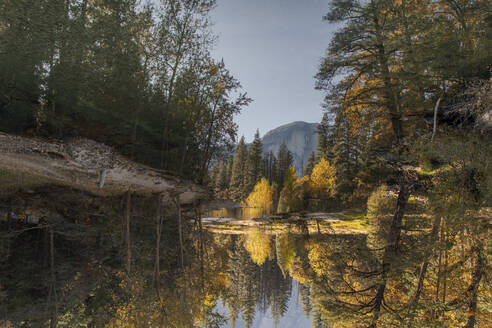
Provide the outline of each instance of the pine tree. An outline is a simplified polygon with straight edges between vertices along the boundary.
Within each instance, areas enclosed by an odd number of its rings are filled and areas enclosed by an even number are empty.
[[[300,304],[301,302],[302,309],[306,317],[309,318],[309,316],[312,310],[310,299],[311,295],[310,290],[310,286],[307,284],[303,284],[299,283],[298,287],[300,299]]]
[[[230,188],[231,198],[236,201],[239,201],[243,199],[248,195],[244,193],[245,170],[246,168],[247,153],[247,149],[243,136],[240,140],[233,158],[232,171],[231,177]]]
[[[277,156],[277,163],[275,173],[275,181],[277,184],[280,192],[283,188],[285,177],[290,166],[292,166],[293,160],[292,154],[290,152],[287,148],[286,144],[282,142],[278,151]]]
[[[270,183],[274,182],[274,178],[275,168],[276,158],[271,150],[265,155],[263,162],[263,176],[267,178]]]
[[[231,156],[227,161],[227,188],[229,189],[230,187],[232,175],[233,159]]]
[[[211,189],[215,191],[216,186],[218,177],[219,175],[220,167],[220,163],[215,163],[210,172],[209,177],[209,181],[208,185]]]
[[[353,138],[350,138],[346,120],[343,116],[338,116],[336,127],[334,132],[335,142],[333,149],[333,165],[335,166],[337,173],[337,181],[336,192],[337,196],[343,199],[349,196],[353,191],[355,187],[353,181],[354,175],[357,170],[357,164],[354,160]]]
[[[330,113],[324,112],[322,120],[318,127],[318,143],[317,147],[318,153],[319,158],[324,158],[331,161],[333,155],[332,150],[334,141],[333,136],[333,128],[331,124],[331,117],[333,116],[328,114]]]
[[[254,140],[251,146],[249,151],[248,158],[246,166],[246,171],[245,182],[244,184],[245,188],[244,192],[249,194],[258,181],[259,182],[263,175],[263,163],[262,154],[263,150],[262,143],[258,129],[255,134]]]
[[[219,165],[219,170],[216,178],[216,182],[215,186],[216,192],[221,192],[226,190],[228,186],[227,181],[227,170],[228,166],[226,162],[225,161],[221,161]]]
[[[286,173],[284,181],[284,186],[280,194],[280,198],[277,211],[280,213],[290,212],[296,210],[298,206],[298,202],[296,197],[297,177],[296,169],[294,167],[290,166]]]
[[[310,176],[314,167],[317,164],[316,155],[314,151],[309,155],[305,168],[304,169],[304,176]]]

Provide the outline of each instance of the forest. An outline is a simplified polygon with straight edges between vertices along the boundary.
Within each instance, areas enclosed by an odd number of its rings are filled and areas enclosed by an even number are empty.
[[[323,20],[337,27],[321,59],[315,79],[316,88],[324,95],[323,116],[318,132],[318,150],[310,155],[302,176],[298,176],[286,144],[276,153],[264,153],[259,131],[251,144],[238,137],[234,119],[251,101],[224,62],[210,55],[215,42],[210,13],[218,3],[204,0],[162,0],[152,2],[129,0],[0,0],[0,132],[40,140],[92,140],[105,144],[132,161],[208,188],[211,198],[230,199],[244,207],[259,208],[263,217],[276,216],[268,225],[214,234],[203,219],[207,213],[203,204],[181,204],[179,195],[145,194],[130,190],[103,196],[4,167],[0,157],[0,327],[235,327],[236,320],[251,328],[258,313],[270,313],[277,326],[285,314],[295,285],[303,311],[314,327],[488,327],[492,325],[491,229],[492,215],[492,8],[489,0],[331,0]],[[316,222],[317,230],[307,214],[318,212],[345,213],[344,224],[358,226],[338,234],[334,221]]]
[[[214,1],[180,0],[150,2],[135,0],[81,0],[41,0],[33,2],[26,0],[5,0],[0,3],[0,128],[3,132],[62,139],[81,137],[95,140],[112,146],[121,153],[137,161],[157,168],[170,170],[197,181],[203,181],[211,161],[232,146],[235,140],[237,127],[232,118],[251,101],[241,90],[241,85],[228,70],[223,61],[213,59],[210,52],[216,39],[211,29],[209,11],[215,6]]]

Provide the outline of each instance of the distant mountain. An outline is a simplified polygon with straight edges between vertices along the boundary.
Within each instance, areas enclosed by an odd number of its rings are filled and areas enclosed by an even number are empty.
[[[264,155],[265,154],[271,151],[276,155],[282,142],[284,142],[289,150],[292,154],[294,159],[294,165],[299,176],[302,176],[303,170],[308,157],[312,151],[316,151],[317,147],[317,129],[319,125],[318,123],[310,123],[299,121],[283,125],[266,133],[262,139]]]

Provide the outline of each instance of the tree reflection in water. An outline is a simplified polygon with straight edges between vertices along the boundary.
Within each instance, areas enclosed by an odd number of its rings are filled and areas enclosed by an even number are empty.
[[[155,227],[151,220],[138,219],[132,220],[133,260],[131,273],[126,272],[121,232],[111,228],[118,224],[117,218],[91,227],[61,219],[52,220],[54,238],[51,250],[49,229],[41,227],[26,231],[2,221],[2,251],[4,255],[0,277],[2,319],[16,327],[77,327],[236,327],[253,327],[261,318],[264,325],[269,319],[272,326],[284,326],[286,312],[304,317],[304,324],[313,327],[430,327],[443,323],[452,327],[468,322],[470,301],[477,301],[475,317],[481,325],[485,321],[480,312],[490,298],[490,281],[475,289],[479,266],[486,267],[487,260],[479,249],[482,232],[469,230],[476,235],[475,241],[463,246],[469,258],[461,259],[461,245],[453,241],[457,236],[446,235],[445,229],[432,243],[436,231],[423,228],[421,232],[402,233],[400,248],[394,257],[385,257],[385,245],[390,237],[385,233],[384,220],[378,220],[366,234],[308,234],[305,225],[293,225],[283,233],[274,234],[272,229],[256,227],[234,233],[211,233],[197,221],[183,226],[184,272],[181,267],[180,248],[176,231],[178,222],[172,208],[164,211],[160,249],[160,284],[155,283]],[[425,283],[420,282],[423,264],[427,265]],[[429,256],[429,247],[438,250],[440,257]],[[50,251],[54,252],[54,267],[50,269]],[[445,255],[448,267],[439,270]],[[373,316],[376,306],[380,306],[377,319]]]

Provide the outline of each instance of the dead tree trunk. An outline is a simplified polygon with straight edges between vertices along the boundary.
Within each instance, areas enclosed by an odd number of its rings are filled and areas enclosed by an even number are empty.
[[[434,141],[435,136],[437,129],[437,123],[438,111],[440,103],[442,99],[442,97],[439,97],[436,103],[434,108],[433,125],[433,131],[431,139],[431,142]]]

